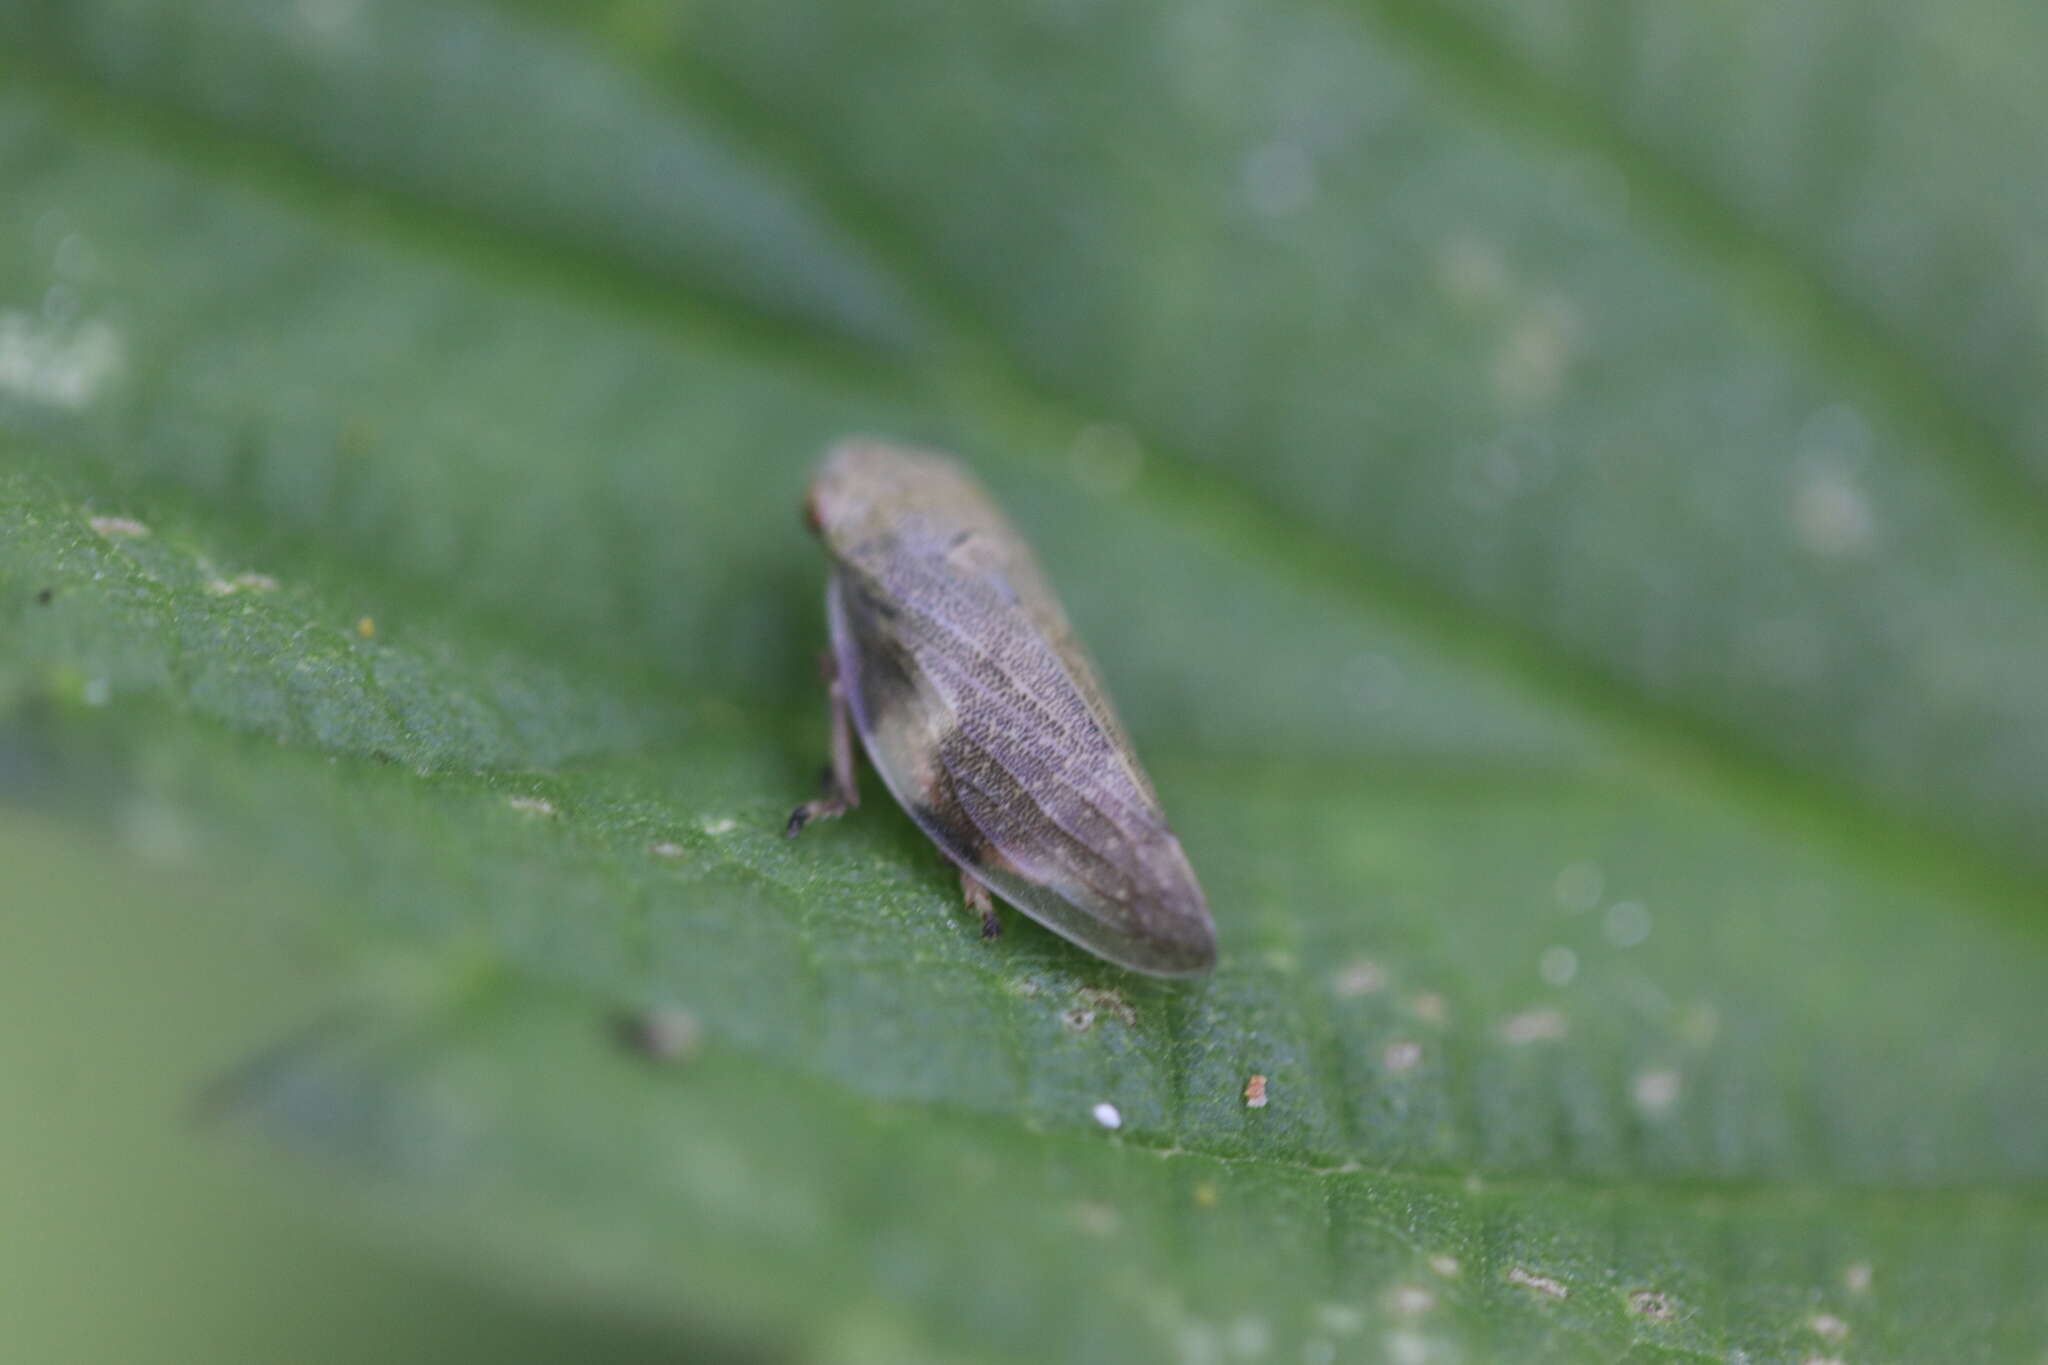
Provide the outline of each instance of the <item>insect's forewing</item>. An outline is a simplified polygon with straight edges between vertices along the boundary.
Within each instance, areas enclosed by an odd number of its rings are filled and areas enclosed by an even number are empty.
[[[1034,564],[999,522],[941,538],[942,525],[886,543],[868,542],[860,563],[837,565],[827,594],[834,648],[856,729],[884,782],[923,830],[962,868],[1041,923],[1119,965],[1168,977],[1198,973],[1214,964],[1213,928],[1199,888],[1101,689]]]

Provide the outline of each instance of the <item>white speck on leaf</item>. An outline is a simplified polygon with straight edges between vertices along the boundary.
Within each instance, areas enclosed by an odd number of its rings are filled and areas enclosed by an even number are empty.
[[[681,859],[687,855],[687,849],[681,844],[671,841],[657,841],[649,845],[647,851],[653,857],[668,860]]]
[[[1850,1264],[1845,1270],[1843,1276],[1844,1287],[1851,1293],[1860,1295],[1868,1292],[1872,1287],[1874,1276],[1873,1268],[1870,1263],[1861,1261]]]
[[[1810,553],[1823,558],[1848,558],[1869,552],[1877,540],[1877,518],[1863,476],[1871,441],[1868,425],[1853,408],[1838,405],[1818,411],[1801,429],[1791,470],[1790,522],[1796,541]]]
[[[1377,992],[1384,988],[1387,979],[1384,969],[1377,963],[1361,959],[1347,965],[1336,973],[1332,980],[1332,991],[1339,998],[1349,999]]]
[[[119,333],[101,321],[75,325],[55,325],[27,312],[14,311],[0,314],[0,393],[68,410],[82,409],[122,367],[123,349]]]
[[[142,522],[130,518],[114,516],[97,516],[89,519],[88,525],[96,533],[106,539],[141,539],[151,536],[151,529]]]
[[[1458,1258],[1445,1254],[1431,1256],[1428,1262],[1430,1269],[1441,1277],[1450,1278],[1459,1275],[1461,1268]]]
[[[1818,1335],[1831,1342],[1840,1342],[1848,1336],[1850,1328],[1847,1322],[1838,1316],[1828,1313],[1819,1313],[1810,1319],[1808,1325]]]
[[[1389,1290],[1387,1296],[1388,1305],[1392,1311],[1405,1315],[1416,1315],[1428,1312],[1435,1307],[1436,1297],[1434,1292],[1424,1287],[1411,1285],[1398,1285]]]
[[[1389,1072],[1402,1073],[1411,1070],[1421,1062],[1422,1050],[1420,1043],[1410,1040],[1397,1040],[1387,1044],[1382,1053],[1382,1064]]]
[[[1552,1277],[1519,1266],[1508,1269],[1506,1278],[1509,1283],[1526,1288],[1550,1298],[1561,1300],[1568,1296],[1568,1289],[1563,1283]]]
[[[1837,468],[1813,468],[1798,474],[1794,489],[1791,515],[1796,536],[1803,548],[1818,557],[1839,559],[1863,554],[1873,546],[1876,538],[1875,514],[1859,479],[1848,471]]]
[[[1091,1111],[1095,1121],[1105,1129],[1114,1130],[1121,1128],[1122,1117],[1118,1108],[1113,1104],[1105,1101],[1096,1104]]]
[[[1678,1071],[1668,1068],[1651,1068],[1638,1073],[1633,1080],[1632,1096],[1637,1109],[1647,1117],[1660,1118],[1668,1114],[1679,1099],[1682,1088],[1682,1076]]]
[[[514,796],[507,799],[508,803],[513,809],[542,818],[554,818],[558,812],[552,802],[544,798],[525,796]]]
[[[731,833],[738,828],[738,822],[730,817],[706,817],[700,826],[706,835],[723,836]]]
[[[255,573],[242,573],[232,579],[214,578],[209,580],[205,589],[213,596],[227,596],[242,592],[266,593],[276,591],[280,585],[275,578],[265,574]]]
[[[1631,1311],[1648,1320],[1656,1322],[1669,1322],[1675,1317],[1675,1310],[1668,1296],[1660,1292],[1642,1289],[1631,1294],[1628,1301]]]
[[[1564,1015],[1556,1009],[1541,1008],[1527,1011],[1508,1017],[1500,1026],[1501,1036],[1510,1044],[1520,1046],[1538,1042],[1560,1040],[1568,1035],[1568,1023]]]
[[[1649,937],[1652,923],[1649,909],[1641,901],[1627,900],[1618,902],[1607,910],[1604,927],[1607,940],[1618,948],[1629,948],[1639,945]]]

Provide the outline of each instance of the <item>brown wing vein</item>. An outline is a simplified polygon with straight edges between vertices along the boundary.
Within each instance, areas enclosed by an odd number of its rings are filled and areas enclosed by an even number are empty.
[[[1133,884],[1130,874],[1052,816],[1039,799],[1020,783],[1016,792],[1006,795],[993,791],[978,777],[957,747],[949,746],[941,752],[941,761],[962,811],[1005,858],[1016,863],[1028,878],[1055,888],[1062,882],[1078,882],[1103,905],[1118,905],[1129,901]],[[1033,806],[1058,832],[1065,847],[1057,857],[1057,868],[1047,868],[1043,856],[1015,857],[1022,843],[1003,827],[1015,821],[1014,809],[1019,802]],[[1100,909],[1062,893],[1062,899],[1081,912],[1101,919]],[[1045,846],[1043,826],[1034,842],[1040,849]],[[986,757],[986,750],[974,749]]]

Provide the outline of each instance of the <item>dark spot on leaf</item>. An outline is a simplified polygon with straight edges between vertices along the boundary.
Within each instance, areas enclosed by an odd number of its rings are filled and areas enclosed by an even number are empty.
[[[52,602],[54,595],[54,589],[50,587],[45,587],[37,592],[35,599],[38,605],[48,605]]]
[[[613,1032],[620,1045],[634,1053],[656,1062],[686,1062],[696,1055],[702,1040],[702,1028],[695,1016],[677,1007],[654,1007],[621,1013],[613,1020]]]

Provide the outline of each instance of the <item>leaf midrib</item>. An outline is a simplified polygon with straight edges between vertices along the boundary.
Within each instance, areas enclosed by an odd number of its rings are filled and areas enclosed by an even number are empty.
[[[1436,1164],[1366,1161],[1334,1151],[1293,1158],[1173,1135],[1152,1143],[1129,1131],[1113,1139],[1118,1145],[1165,1159],[1186,1157],[1340,1180],[1354,1176],[1421,1186],[1434,1182],[1453,1192],[1522,1194],[1572,1190],[1636,1198],[1676,1191],[1702,1211],[1714,1203],[1779,1208],[1789,1199],[1915,1203],[1960,1209],[1979,1203],[2010,1209],[2021,1205],[2048,1215],[2048,1182],[1947,1180],[1913,1183],[1726,1175],[1569,1172],[1543,1175],[1477,1172],[1469,1162]],[[476,1003],[476,995],[515,986],[579,1002],[592,1018],[603,1018],[635,1001],[580,973],[552,970],[544,963],[495,947],[479,958],[475,943],[466,943],[448,967],[434,971],[445,985],[433,997],[437,1008]],[[764,1068],[862,1105],[946,1114],[1023,1130],[1048,1131],[1042,1117],[1025,1108],[967,1106],[940,1099],[879,1094],[849,1084],[828,1070],[806,1068],[783,1053],[746,1044],[720,1033],[718,1045]],[[1169,1128],[1180,1129],[1190,1076],[1180,1059],[1198,1052],[1202,1039],[1187,1032],[1187,1012],[1178,993],[1167,994],[1151,1041],[1166,1050]],[[693,850],[692,867],[786,894],[812,885],[810,873],[758,865],[713,841]],[[660,831],[609,819],[562,819],[552,832],[577,850],[578,858],[601,864],[615,858],[621,844],[634,844]],[[372,961],[415,958],[424,951],[401,935],[381,935],[367,942],[315,934],[346,958]],[[992,998],[1006,1001],[1014,970],[991,961],[964,967],[987,984]],[[807,970],[820,980],[830,965],[817,959],[813,935],[798,936]],[[496,777],[485,775],[457,781],[479,796],[502,790]],[[1077,1139],[1093,1130],[1077,1122],[1072,1128],[1054,1124],[1049,1130]],[[1311,1047],[1336,1035],[1321,1028],[1311,1034]],[[352,924],[352,916],[319,916],[327,924]]]

